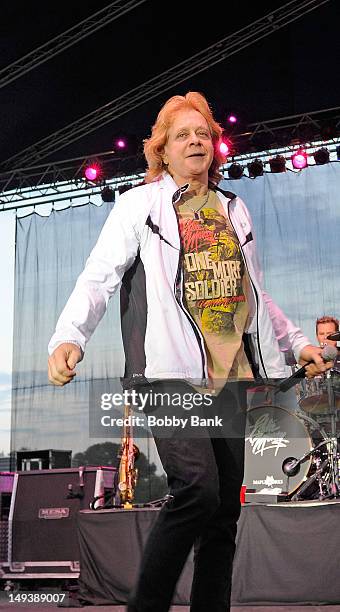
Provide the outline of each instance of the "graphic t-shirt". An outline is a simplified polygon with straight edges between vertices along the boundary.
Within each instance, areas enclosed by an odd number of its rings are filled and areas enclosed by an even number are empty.
[[[245,268],[238,239],[215,192],[209,190],[208,195],[192,197],[188,194],[183,194],[177,206],[183,252],[183,276],[185,305],[201,331],[204,339],[208,362],[208,374],[213,387],[217,389],[224,385],[226,380],[236,380],[253,378],[251,367],[245,353],[242,338],[247,322],[249,311],[246,298],[249,278]]]

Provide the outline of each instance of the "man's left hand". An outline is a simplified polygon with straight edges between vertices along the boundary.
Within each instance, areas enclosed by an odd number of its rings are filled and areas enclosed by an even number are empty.
[[[301,350],[299,358],[299,363],[303,366],[312,361],[312,363],[306,366],[306,378],[312,378],[316,376],[319,376],[324,373],[333,366],[334,361],[329,361],[325,362],[322,357],[322,348],[312,345],[307,345]]]

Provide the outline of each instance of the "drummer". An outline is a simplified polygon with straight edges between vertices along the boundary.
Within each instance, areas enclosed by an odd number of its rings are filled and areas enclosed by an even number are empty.
[[[338,346],[338,342],[327,337],[338,332],[339,332],[339,320],[332,316],[324,316],[316,319],[316,336],[320,346],[323,347],[326,345],[330,346],[334,346],[338,349],[338,353],[337,357],[334,362],[332,370],[339,374],[340,374],[340,350]]]
[[[324,316],[316,319],[316,336],[321,347],[323,347],[326,345],[333,346],[337,347],[337,341],[327,339],[327,336],[335,333],[339,331],[339,320],[332,316]]]

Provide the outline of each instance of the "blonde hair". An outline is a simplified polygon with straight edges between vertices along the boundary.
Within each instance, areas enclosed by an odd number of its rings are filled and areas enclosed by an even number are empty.
[[[150,183],[159,177],[163,170],[167,170],[167,166],[163,162],[162,156],[168,136],[168,132],[176,114],[180,111],[187,109],[198,111],[207,121],[211,135],[214,148],[214,157],[209,170],[209,182],[213,185],[217,185],[223,177],[219,171],[221,164],[225,162],[225,157],[220,151],[218,146],[221,140],[222,128],[214,118],[208,103],[204,95],[198,92],[189,92],[183,96],[177,95],[172,97],[163,105],[152,128],[152,133],[150,138],[144,140],[144,154],[148,165],[145,177],[145,182]]]

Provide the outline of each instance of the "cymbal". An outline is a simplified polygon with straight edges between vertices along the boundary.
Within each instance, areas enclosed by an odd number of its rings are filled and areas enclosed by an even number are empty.
[[[340,339],[340,332],[335,332],[327,336],[327,339],[330,340],[335,341],[339,341]]]

